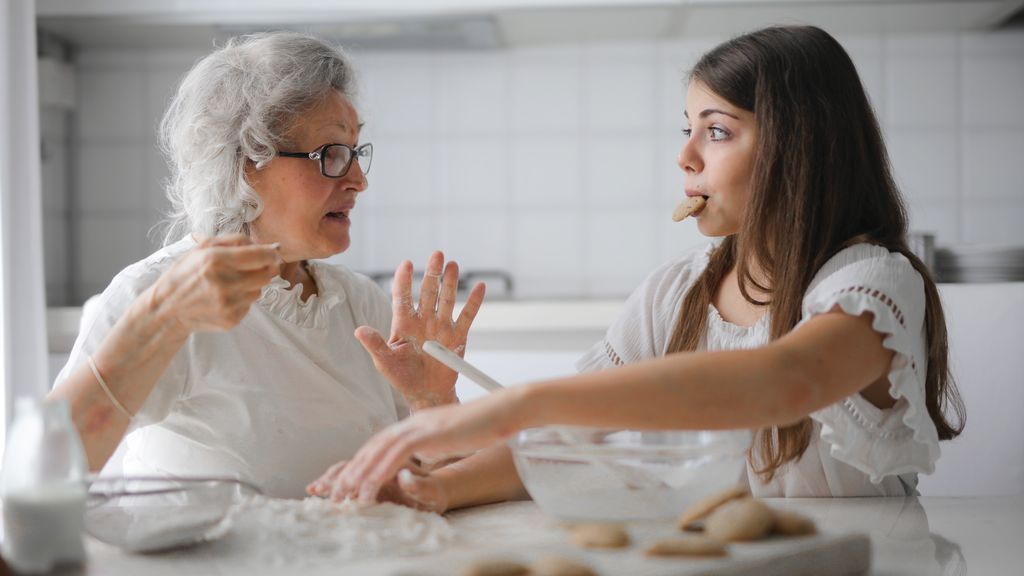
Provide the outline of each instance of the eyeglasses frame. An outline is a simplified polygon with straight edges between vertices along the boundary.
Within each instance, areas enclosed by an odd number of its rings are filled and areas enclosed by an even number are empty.
[[[302,158],[319,161],[321,175],[328,178],[336,179],[345,177],[356,159],[366,155],[364,151],[368,150],[372,166],[372,157],[373,147],[372,143],[367,142],[356,147],[341,143],[331,143],[325,144],[310,152],[290,152],[278,151],[277,155],[282,157],[297,158]],[[350,153],[350,157],[345,167],[338,176],[333,176],[326,174],[326,156],[324,152],[327,148],[332,146],[339,146],[348,149]],[[368,167],[364,174],[370,172]]]

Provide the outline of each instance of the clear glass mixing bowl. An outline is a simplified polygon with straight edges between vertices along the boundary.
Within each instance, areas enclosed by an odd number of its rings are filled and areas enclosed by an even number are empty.
[[[736,484],[744,473],[746,454],[751,442],[751,433],[746,430],[714,431],[645,431],[566,427],[545,427],[524,430],[509,441],[519,475],[531,496],[545,512],[564,521],[603,520],[609,521],[666,519],[675,517],[697,500]]]

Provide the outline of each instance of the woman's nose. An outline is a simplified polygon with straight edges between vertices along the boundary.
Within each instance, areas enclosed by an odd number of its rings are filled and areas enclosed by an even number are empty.
[[[348,172],[343,179],[342,179],[346,189],[361,192],[365,191],[368,186],[368,180],[359,162],[353,162]]]

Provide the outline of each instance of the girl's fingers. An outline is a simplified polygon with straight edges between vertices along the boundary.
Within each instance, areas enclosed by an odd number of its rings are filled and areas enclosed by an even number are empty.
[[[367,477],[367,473],[376,461],[383,448],[387,447],[397,440],[408,426],[408,419],[391,426],[373,436],[363,445],[345,468],[336,479],[335,490],[346,495],[350,495],[355,492]],[[332,490],[332,499],[337,500],[336,493]]]
[[[406,436],[399,438],[392,443],[378,447],[377,456],[371,460],[372,464],[368,468],[363,477],[363,481],[359,489],[361,499],[364,490],[374,497],[381,484],[387,480],[394,477],[416,450],[416,442],[410,440]]]
[[[463,307],[455,324],[456,330],[463,335],[468,334],[470,328],[482,304],[485,294],[485,284],[481,282],[476,284],[472,289],[466,303]]]
[[[345,467],[349,462],[344,460],[336,463],[330,467],[317,479],[307,485],[306,490],[309,495],[323,496],[334,479]]]
[[[457,295],[459,270],[458,264],[454,261],[449,261],[444,269],[442,284],[437,306],[437,316],[443,320],[448,321],[451,319]]]
[[[438,250],[432,253],[428,259],[421,286],[419,304],[419,313],[424,316],[433,315],[437,308],[437,302],[439,283],[442,274],[442,270],[444,259],[443,253]]]

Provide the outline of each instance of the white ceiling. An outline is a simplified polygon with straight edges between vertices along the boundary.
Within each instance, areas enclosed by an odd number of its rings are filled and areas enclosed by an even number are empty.
[[[734,34],[770,24],[803,23],[819,25],[835,33],[933,32],[993,29],[1024,8],[1024,0],[646,0],[638,3],[619,0],[291,0],[165,0],[156,3],[133,0],[36,0],[39,26],[75,45],[93,47],[204,47],[235,34],[271,28],[289,28],[305,30],[367,49],[410,48],[480,49],[565,42],[671,38]]]

